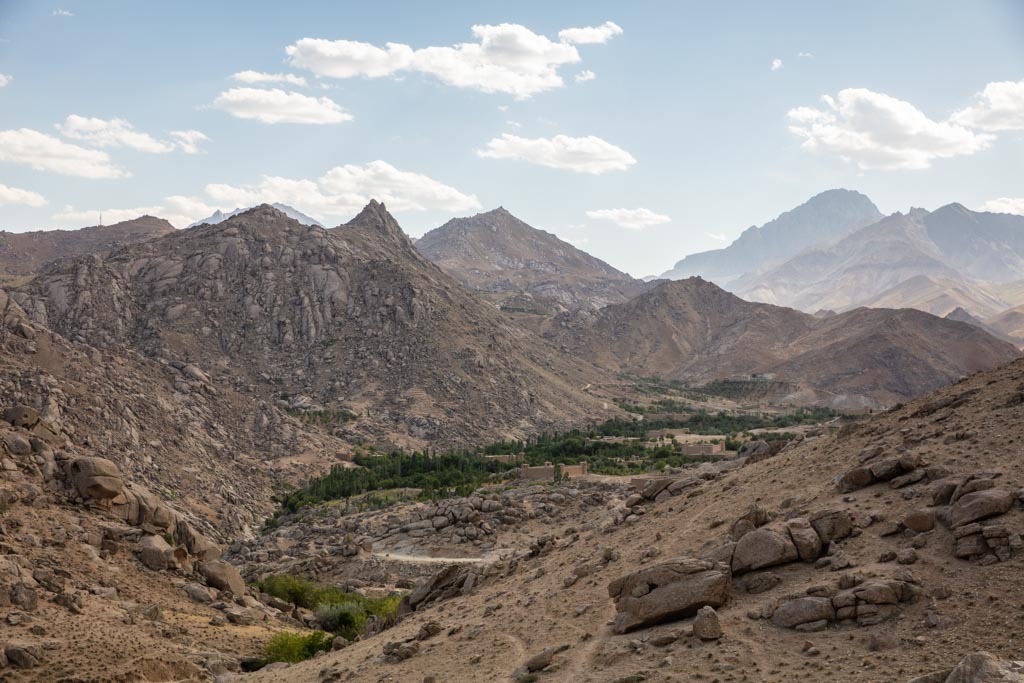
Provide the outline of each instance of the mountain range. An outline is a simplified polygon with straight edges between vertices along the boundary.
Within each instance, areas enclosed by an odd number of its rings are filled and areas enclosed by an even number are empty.
[[[1004,326],[1003,334],[1012,334],[1013,324],[995,320],[1003,313],[1024,304],[1024,216],[972,211],[960,204],[949,204],[931,212],[919,208],[883,217],[865,196],[845,190],[830,190],[759,228],[748,229],[728,248],[686,256],[666,277],[700,275],[748,300],[793,307],[807,312],[851,310],[860,306],[876,308],[913,308],[944,317],[959,307],[995,330]],[[1024,344],[1024,337],[1013,337],[1018,344]]]
[[[322,227],[320,222],[296,209],[288,205],[280,203],[272,203],[271,206],[291,218],[305,225],[318,226]],[[237,208],[232,211],[224,212],[218,209],[211,215],[205,218],[195,221],[188,226],[190,228],[205,224],[216,224],[243,213],[253,207],[246,208]]]

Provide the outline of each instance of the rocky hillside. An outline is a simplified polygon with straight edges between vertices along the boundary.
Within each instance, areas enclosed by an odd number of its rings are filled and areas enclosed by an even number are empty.
[[[124,246],[154,238],[174,231],[174,227],[164,219],[146,216],[112,225],[87,227],[77,230],[57,230],[17,233],[0,231],[0,278],[7,276],[24,276],[35,272],[44,264],[58,259],[75,257],[95,253],[105,254]]]
[[[974,683],[1017,680],[1022,670],[1016,608],[1007,597],[1020,594],[1024,545],[1024,450],[1024,361],[1017,361],[864,421],[790,444],[774,456],[753,444],[735,461],[647,479],[627,497],[613,496],[608,509],[579,510],[588,485],[572,482],[555,487],[565,517],[517,553],[468,565],[452,563],[415,587],[405,600],[407,617],[394,628],[308,662],[242,679],[255,682],[343,681],[512,680],[603,682],[703,680]]]
[[[883,216],[866,195],[843,189],[835,189],[818,194],[806,202],[759,227],[753,226],[744,231],[732,244],[725,248],[690,255],[680,261],[661,277],[672,279],[700,276],[724,286],[743,274],[755,272],[788,259],[810,247],[878,221]]]
[[[462,284],[472,289],[513,294],[523,292],[531,296],[550,301],[567,310],[582,307],[595,309],[611,303],[620,303],[647,289],[647,285],[567,243],[550,233],[531,227],[501,207],[492,211],[450,221],[426,234],[415,243],[421,253]],[[511,302],[510,306],[516,310],[522,305]]]
[[[837,407],[860,405],[886,405],[926,393],[973,372],[992,368],[1018,356],[1015,348],[974,327],[911,310],[859,309],[843,314],[818,318],[792,309],[747,302],[698,277],[667,283],[624,304],[610,306],[590,316],[565,316],[548,330],[553,340],[575,353],[613,371],[697,382],[724,379],[734,375],[771,374],[781,380],[809,387]]]
[[[176,232],[102,256],[95,255],[53,264],[12,295],[34,320],[74,340],[105,349],[135,349],[148,358],[178,359],[223,377],[232,389],[329,422],[338,436],[381,444],[395,443],[444,445],[520,435],[600,417],[603,405],[582,389],[601,380],[595,368],[560,354],[468,292],[419,255],[384,206],[372,201],[354,220],[330,231],[301,224],[265,205],[218,223]]]
[[[944,316],[958,305],[982,320],[1010,307],[1016,293],[1012,282],[1024,275],[1024,216],[973,212],[956,203],[931,212],[916,208],[905,215],[898,213],[836,240],[821,243],[766,271],[748,274],[730,285],[730,289],[746,299],[794,307],[809,312],[825,308],[839,311],[862,305],[885,307],[914,307]]]

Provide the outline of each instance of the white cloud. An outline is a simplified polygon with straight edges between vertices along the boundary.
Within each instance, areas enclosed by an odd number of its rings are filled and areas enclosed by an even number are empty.
[[[596,79],[596,74],[591,70],[584,70],[575,75],[575,82],[584,82],[591,81]]]
[[[954,123],[991,132],[1024,129],[1024,80],[1016,82],[1008,81],[988,83],[980,94],[976,95],[974,105],[953,113],[949,120]]]
[[[0,206],[15,205],[23,205],[33,207],[40,207],[47,204],[47,200],[41,195],[35,192],[18,188],[8,186],[0,183]]]
[[[708,237],[717,241],[725,242],[728,241],[728,237],[723,233],[705,233]]]
[[[555,42],[520,25],[507,23],[496,25],[474,25],[472,32],[477,41],[446,46],[417,49],[398,43],[387,43],[383,48],[359,41],[304,38],[286,48],[290,65],[307,69],[318,75],[339,78],[367,77],[374,78],[389,76],[406,71],[432,75],[448,85],[491,93],[506,93],[521,99],[565,85],[557,70],[564,65],[580,62],[581,58],[572,41]],[[603,42],[622,29],[609,22],[601,27],[566,29],[582,39],[576,42]]]
[[[7,86],[13,79],[13,77],[9,75],[0,73],[0,88]]]
[[[221,93],[214,101],[214,106],[238,118],[252,119],[271,124],[282,123],[327,124],[350,121],[353,117],[334,101],[326,97],[316,98],[293,92],[288,92],[278,89],[234,88]]]
[[[245,70],[233,74],[232,79],[243,83],[252,84],[283,83],[306,88],[308,84],[305,78],[294,74],[257,72],[253,70]]]
[[[0,161],[27,164],[36,170],[56,172],[62,174],[94,179],[128,177],[130,173],[112,163],[109,155],[104,151],[84,148],[32,129],[24,128],[0,131]]]
[[[582,247],[590,242],[589,238],[585,237],[578,238],[568,238],[564,240],[574,246],[578,247]]]
[[[68,116],[63,124],[57,124],[56,128],[66,137],[100,147],[128,147],[142,152],[153,153],[165,153],[174,150],[174,144],[156,139],[148,134],[137,131],[128,121],[121,119],[106,119],[84,117],[72,114]]]
[[[608,220],[624,228],[632,230],[640,230],[655,225],[666,223],[672,221],[669,216],[658,214],[646,208],[637,208],[633,209],[619,208],[613,209],[589,210],[585,212],[587,216],[594,219]]]
[[[558,135],[552,138],[524,138],[509,134],[503,134],[487,142],[486,149],[476,150],[478,156],[485,158],[521,160],[548,167],[592,174],[600,174],[610,171],[627,169],[637,161],[626,151],[595,136],[577,137]]]
[[[770,69],[771,67],[771,71],[777,71],[783,68],[783,60],[780,58],[774,58],[771,62]]]
[[[623,33],[623,29],[615,23],[607,20],[604,24],[594,27],[586,27],[570,28],[559,31],[558,36],[563,42],[574,44],[604,44],[611,38],[616,35]]]
[[[979,210],[996,213],[1002,213],[1024,215],[1024,198],[1016,198],[1002,197],[993,200],[989,200],[982,204]]]
[[[352,164],[334,167],[316,179],[293,179],[266,175],[258,185],[209,184],[205,189],[207,195],[222,207],[250,206],[254,204],[279,202],[292,205],[303,211],[326,216],[348,216],[358,211],[372,198],[382,201],[393,211],[439,210],[457,212],[480,208],[481,204],[475,195],[469,195],[422,174],[400,170],[380,159],[363,165]]]
[[[103,225],[107,225],[137,218],[144,215],[152,215],[171,220],[164,212],[164,206],[147,206],[123,209],[85,210],[76,210],[74,206],[68,205],[61,211],[52,215],[52,219],[69,225],[98,225],[102,219]]]
[[[210,140],[207,136],[201,132],[196,130],[186,130],[182,131],[170,131],[170,136],[175,139],[175,143],[185,154],[197,154],[202,151],[200,147],[201,143]]]
[[[800,52],[797,54],[798,58],[813,58],[814,56],[812,53],[808,52]]]
[[[61,8],[53,10],[52,15],[62,17],[73,17],[74,13],[68,10]]]
[[[508,105],[498,105],[498,110],[504,112],[508,111]]]
[[[823,96],[824,108],[799,107],[788,111],[789,131],[805,139],[801,146],[808,151],[834,154],[862,169],[921,169],[929,167],[933,159],[969,155],[988,148],[995,136],[975,132],[955,123],[934,121],[911,104],[890,96],[864,89],[844,89],[835,97]]]

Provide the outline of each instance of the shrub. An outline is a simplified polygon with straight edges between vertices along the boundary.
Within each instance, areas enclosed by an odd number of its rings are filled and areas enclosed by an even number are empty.
[[[313,657],[317,652],[330,650],[334,637],[322,631],[315,631],[308,634],[289,632],[281,632],[275,635],[264,647],[265,663],[280,662],[297,663]]]
[[[335,634],[340,635],[349,640],[353,640],[364,633],[366,623],[367,613],[363,605],[353,602],[340,604],[322,604],[316,608],[315,614],[320,627]]]

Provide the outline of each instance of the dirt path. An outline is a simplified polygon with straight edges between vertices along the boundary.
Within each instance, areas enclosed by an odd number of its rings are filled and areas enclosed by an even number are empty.
[[[490,559],[486,557],[462,557],[458,558],[448,557],[435,557],[386,552],[374,552],[373,555],[382,559],[394,561],[422,564],[469,564],[480,563]]]

